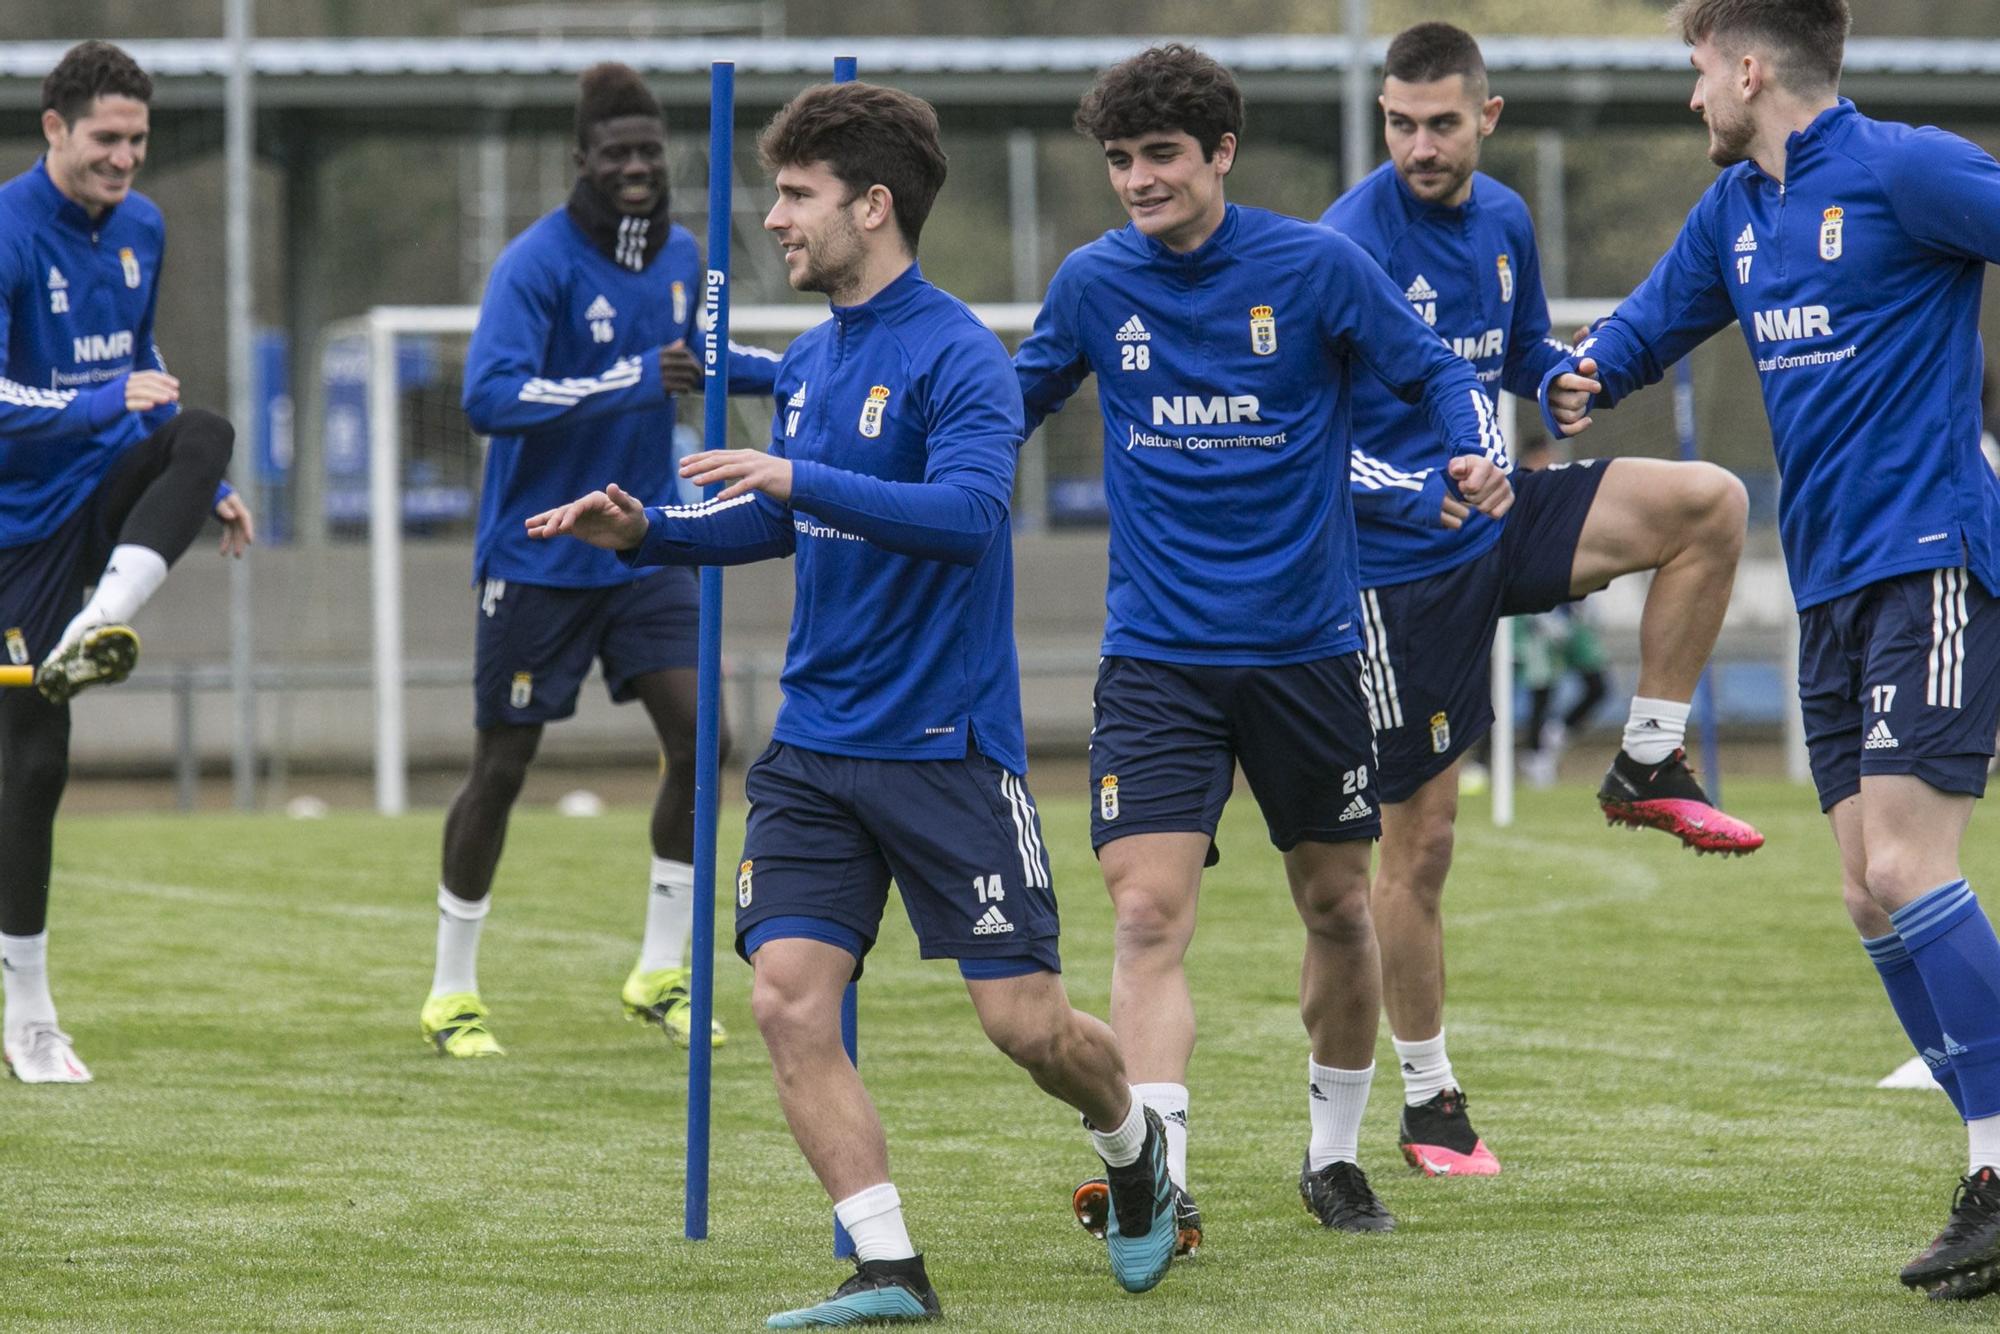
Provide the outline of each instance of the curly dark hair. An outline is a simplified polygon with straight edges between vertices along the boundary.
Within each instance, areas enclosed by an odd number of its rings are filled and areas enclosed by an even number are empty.
[[[1157,132],[1185,131],[1200,144],[1205,159],[1212,160],[1224,133],[1240,137],[1245,120],[1241,93],[1230,71],[1202,52],[1177,42],[1153,47],[1102,71],[1074,114],[1076,131],[1101,143]]]
[[[148,104],[153,92],[152,80],[127,53],[112,43],[92,39],[77,44],[68,50],[42,83],[42,111],[55,110],[68,126],[88,112],[96,97],[108,95],[127,97]]]
[[[941,147],[936,111],[928,101],[895,89],[859,81],[809,87],[780,109],[758,138],[759,155],[767,171],[822,162],[848,188],[847,203],[877,183],[890,191],[896,224],[908,249],[915,254],[923,226],[947,175],[947,158]]]
[[[1777,49],[1777,76],[1791,91],[1805,93],[1837,86],[1844,59],[1844,46],[1852,21],[1848,0],[1680,0],[1669,13],[1668,22],[1690,47],[1708,39],[1733,49],[1745,43],[1762,43]]]
[[[619,62],[602,62],[584,69],[579,76],[579,95],[575,113],[575,130],[579,148],[589,150],[588,135],[591,128],[604,121],[629,116],[647,116],[664,121],[661,107],[636,70]]]

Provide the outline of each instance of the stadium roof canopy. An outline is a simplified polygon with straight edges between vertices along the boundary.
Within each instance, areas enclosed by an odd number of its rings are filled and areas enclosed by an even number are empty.
[[[280,134],[258,138],[271,148],[286,139],[403,133],[432,134],[566,126],[578,70],[599,60],[617,59],[654,74],[656,91],[670,108],[705,104],[707,65],[715,58],[735,59],[743,117],[760,119],[804,83],[824,77],[835,54],[857,55],[865,76],[925,95],[956,125],[1063,126],[1091,74],[1137,49],[1141,38],[981,38],[773,39],[722,37],[651,40],[489,38],[258,40],[249,48],[261,113]],[[1510,123],[1572,128],[1685,123],[1691,79],[1685,47],[1673,40],[1517,36],[1481,40],[1495,85],[1508,98]],[[1843,89],[1874,115],[1922,122],[1948,116],[1955,127],[2000,123],[2000,40],[1867,39],[1849,42]],[[1260,135],[1336,144],[1342,81],[1350,48],[1342,36],[1298,34],[1193,39],[1237,72],[1251,103]],[[131,51],[157,78],[156,106],[168,149],[198,150],[218,144],[229,48],[214,39],[130,42]],[[63,43],[33,42],[0,45],[0,108],[37,106],[40,80],[66,47]],[[1367,57],[1378,68],[1386,42],[1369,43]]]

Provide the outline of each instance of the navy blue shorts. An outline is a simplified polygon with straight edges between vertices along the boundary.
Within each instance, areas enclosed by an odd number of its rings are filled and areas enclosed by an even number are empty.
[[[976,751],[952,760],[883,760],[834,755],[774,741],[745,774],[745,789],[750,811],[737,879],[736,948],[747,960],[746,937],[762,922],[777,916],[835,922],[861,938],[863,956],[878,934],[891,878],[895,880],[924,957],[966,960],[1030,959],[1047,971],[1060,971],[1058,914],[1038,812],[1023,779]]]
[[[1863,774],[1911,774],[1944,792],[1982,796],[2000,714],[2000,608],[1978,581],[1963,568],[1916,572],[1884,580],[1800,612],[1799,689],[1812,772],[1823,811],[1857,791]]]
[[[1276,846],[1287,852],[1302,841],[1340,842],[1380,836],[1378,797],[1372,783],[1375,760],[1358,654],[1279,666],[1206,666],[1117,657],[1102,659],[1094,695],[1094,726],[1090,745],[1093,848],[1141,832],[1195,832],[1214,837],[1240,762]],[[1207,864],[1219,856],[1212,843]]]
[[[1490,655],[1500,617],[1544,612],[1569,601],[1574,556],[1585,521],[1611,461],[1587,460],[1514,475],[1515,502],[1494,545],[1472,560],[1428,577],[1362,591],[1367,671],[1380,765],[1380,799],[1388,804],[1406,801],[1488,732],[1492,723]]]
[[[480,603],[475,655],[476,727],[537,724],[570,716],[593,659],[600,660],[611,699],[622,703],[633,697],[631,681],[650,672],[696,667],[698,652],[699,587],[693,569],[667,566],[629,584],[593,589],[556,588],[489,579],[477,587]]]

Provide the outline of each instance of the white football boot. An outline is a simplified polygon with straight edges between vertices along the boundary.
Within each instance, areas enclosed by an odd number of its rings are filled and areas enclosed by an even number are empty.
[[[12,1076],[24,1083],[63,1083],[78,1084],[91,1082],[93,1076],[73,1051],[71,1038],[52,1022],[42,1021],[28,1024],[21,1033],[7,1035],[4,1044],[4,1056]]]

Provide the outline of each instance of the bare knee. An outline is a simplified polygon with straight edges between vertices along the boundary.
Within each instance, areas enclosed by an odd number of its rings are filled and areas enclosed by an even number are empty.
[[[1890,934],[1893,930],[1893,925],[1884,910],[1873,898],[1864,884],[1844,879],[1842,889],[1843,905],[1852,923],[1863,938],[1871,939]]]
[[[1372,893],[1377,901],[1393,900],[1434,915],[1440,910],[1444,886],[1452,863],[1455,841],[1455,823],[1448,813],[1440,818],[1429,814],[1396,828],[1393,835],[1385,834],[1381,849],[1381,861]]]
[[[1135,954],[1172,955],[1177,958],[1184,952],[1193,931],[1193,903],[1189,897],[1156,886],[1128,884],[1113,890],[1116,919],[1115,938],[1118,955],[1122,961]]]
[[[824,1044],[834,1026],[829,1020],[824,999],[812,989],[778,969],[759,966],[754,977],[751,999],[753,1018],[773,1057],[774,1064],[782,1065],[782,1057]]]
[[[1933,875],[1928,869],[1930,858],[1925,852],[1895,845],[1884,848],[1870,847],[1864,876],[1865,896],[1877,912],[1886,913],[1905,905],[1937,885],[1924,882]]]
[[[1326,871],[1295,889],[1295,900],[1302,920],[1309,934],[1343,945],[1358,944],[1372,938],[1373,930],[1366,869],[1358,873]]]
[[[1713,464],[1701,462],[1687,464],[1687,505],[1699,530],[1699,548],[1712,555],[1740,552],[1747,525],[1748,501],[1745,486],[1732,472]]]
[[[993,1019],[982,1016],[982,1027],[993,1045],[1015,1063],[1034,1075],[1059,1068],[1069,1026],[1054,1016],[1044,1016],[1044,1022],[1032,1023]]]
[[[467,781],[467,795],[478,801],[511,805],[518,798],[538,745],[540,728],[493,728],[479,735]]]

